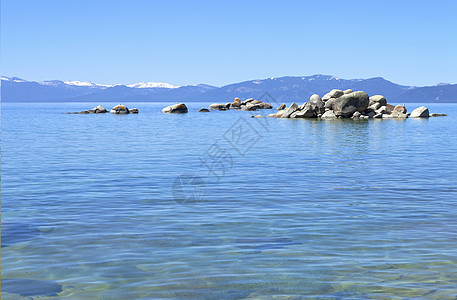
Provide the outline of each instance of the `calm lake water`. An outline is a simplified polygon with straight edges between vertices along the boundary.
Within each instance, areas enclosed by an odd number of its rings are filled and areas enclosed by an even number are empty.
[[[140,108],[139,115],[69,115],[64,113],[92,108],[100,103],[46,104],[8,104],[2,104],[1,192],[2,246],[1,251],[2,299],[18,299],[38,296],[42,299],[129,299],[133,298],[252,299],[351,298],[356,299],[419,298],[456,299],[457,292],[457,104],[429,104],[430,112],[447,113],[448,117],[399,120],[305,120],[248,118],[255,112],[234,111],[199,113],[198,109],[209,104],[190,103],[188,115],[160,114],[166,104],[136,103],[127,106]],[[406,104],[409,111],[421,104]],[[108,110],[117,103],[103,103]]]

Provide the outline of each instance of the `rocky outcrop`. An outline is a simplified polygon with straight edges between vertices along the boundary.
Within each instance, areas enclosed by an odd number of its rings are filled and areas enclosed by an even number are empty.
[[[112,114],[129,114],[130,112],[126,105],[125,105],[120,104],[113,107],[110,112]]]
[[[162,111],[162,113],[186,113],[188,112],[188,108],[187,107],[184,103],[179,103],[181,104],[177,104],[165,107]]]
[[[95,114],[106,113],[108,112],[103,106],[99,105],[89,110],[78,112],[72,112],[66,114]]]
[[[348,94],[353,92],[353,90],[351,89],[347,89],[343,91],[343,94]]]
[[[358,91],[354,92],[340,96],[334,102],[332,106],[334,112],[336,116],[341,117],[351,117],[355,111],[361,112],[365,111],[368,107],[369,101],[369,95],[362,91]]]
[[[413,110],[410,116],[412,118],[428,118],[430,116],[428,108],[424,107],[426,106],[422,106]]]
[[[315,116],[315,112],[311,105],[308,102],[307,105],[298,110],[297,110],[290,115],[290,118],[311,118]]]
[[[238,98],[234,98],[234,102],[225,104],[217,103],[211,104],[209,107],[210,110],[221,110],[221,111],[230,109],[241,110],[249,111],[253,111],[261,109],[272,109],[273,107],[271,104],[263,102],[259,100],[255,100],[254,98],[250,98],[246,100],[242,101]]]

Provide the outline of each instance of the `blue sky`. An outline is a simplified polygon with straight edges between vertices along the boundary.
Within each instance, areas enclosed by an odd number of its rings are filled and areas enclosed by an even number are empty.
[[[327,74],[349,79],[380,76],[397,83],[408,85],[431,85],[441,82],[457,83],[457,17],[457,1],[375,1],[216,1],[163,1],[129,0],[123,1],[85,0],[69,1],[3,0],[1,8],[1,74],[39,81],[52,79],[90,81],[107,84],[146,81],[158,81],[179,84],[205,83],[219,86],[245,80],[284,76]]]

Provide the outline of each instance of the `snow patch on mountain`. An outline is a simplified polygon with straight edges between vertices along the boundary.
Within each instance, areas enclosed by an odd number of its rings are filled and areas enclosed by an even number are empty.
[[[179,86],[175,86],[168,83],[158,82],[141,82],[137,83],[126,85],[127,87],[136,88],[168,88],[170,89],[179,88]]]
[[[91,87],[111,87],[115,85],[113,85],[97,84],[92,82],[76,81],[64,81],[65,84],[70,85],[76,86]]]

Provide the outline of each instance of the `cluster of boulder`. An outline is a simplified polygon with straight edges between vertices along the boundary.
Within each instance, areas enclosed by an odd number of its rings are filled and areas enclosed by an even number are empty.
[[[261,109],[272,109],[273,107],[271,104],[257,100],[253,99],[255,98],[250,98],[246,100],[242,101],[238,98],[235,98],[233,102],[231,103],[229,102],[224,104],[218,103],[216,103],[209,105],[209,110],[221,110],[221,111],[231,109],[249,111],[255,111]],[[199,110],[202,112],[206,112],[208,110],[204,109]]]
[[[267,115],[267,117],[286,118],[314,118],[331,119],[342,118],[365,119],[374,118],[378,119],[399,118],[426,118],[432,116],[442,116],[445,114],[430,114],[427,108],[422,106],[414,110],[411,114],[407,113],[407,108],[403,105],[396,106],[388,104],[386,98],[381,95],[375,95],[370,97],[367,93],[360,91],[355,92],[350,89],[344,91],[335,89],[321,97],[317,94],[310,96],[310,101],[300,105],[293,103],[287,108],[284,104],[277,108],[279,112]]]
[[[130,114],[128,113],[136,114],[139,112],[137,108],[134,108],[128,109],[127,106],[120,104],[113,107],[110,112],[112,114]],[[106,113],[108,112],[103,106],[99,105],[91,109],[79,112],[67,113],[68,114],[97,114]]]

